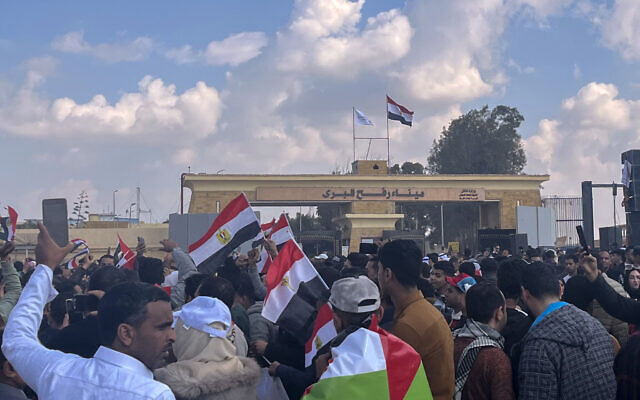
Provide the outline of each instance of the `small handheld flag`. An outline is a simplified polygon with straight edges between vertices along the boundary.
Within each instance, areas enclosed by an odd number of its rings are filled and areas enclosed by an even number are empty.
[[[8,241],[12,241],[14,239],[16,230],[18,217],[18,213],[11,207],[9,206],[7,207],[9,216],[0,218],[0,223],[2,230],[0,233],[0,240]]]
[[[116,266],[118,268],[122,268],[126,269],[133,270],[136,258],[136,254],[129,248],[127,246],[118,234],[117,236],[119,243],[118,247],[122,253],[122,255]]]

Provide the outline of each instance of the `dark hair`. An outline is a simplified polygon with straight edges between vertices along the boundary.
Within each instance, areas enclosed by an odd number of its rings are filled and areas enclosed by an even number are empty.
[[[65,315],[67,314],[66,305],[66,300],[73,298],[74,293],[69,291],[61,292],[51,301],[49,315],[52,320],[59,326],[64,322]]]
[[[104,346],[111,346],[115,339],[119,325],[125,323],[137,326],[143,322],[146,316],[146,305],[151,302],[162,301],[170,302],[170,297],[165,291],[148,283],[136,282],[126,282],[117,285],[108,290],[99,303],[98,312],[98,320],[101,339]]]
[[[103,259],[109,258],[113,260],[115,263],[115,258],[114,256],[109,254],[104,254],[106,255],[101,256],[98,261],[99,265],[101,263]]]
[[[590,293],[590,283],[586,276],[578,275],[571,278],[566,282],[562,300],[572,304],[584,311],[586,311],[593,298],[593,297]]]
[[[549,249],[543,252],[543,260],[547,261],[555,258],[557,254],[556,253],[553,249]]]
[[[235,292],[232,284],[226,279],[219,277],[210,276],[203,280],[198,289],[199,296],[203,296],[220,299],[230,310],[233,305],[235,296]]]
[[[347,258],[347,259],[352,267],[357,267],[364,268],[369,260],[368,256],[364,254],[356,253],[350,253]]]
[[[435,253],[430,253],[426,255],[432,263],[436,263],[438,261],[439,257],[438,253],[433,252]]]
[[[194,298],[197,290],[200,285],[209,275],[202,273],[195,273],[185,279],[185,298]]]
[[[484,259],[480,261],[480,265],[483,275],[489,273],[493,273],[497,272],[498,268],[498,263],[495,259],[489,258],[484,258]]]
[[[470,276],[475,277],[476,275],[476,268],[474,263],[470,261],[466,261],[462,263],[461,263],[459,267],[459,271],[460,273],[464,273]]]
[[[418,289],[422,292],[423,297],[427,298],[431,298],[436,297],[435,289],[433,287],[429,280],[421,278],[418,282],[418,286],[417,284]]]
[[[420,277],[420,271],[422,260],[422,253],[413,240],[395,240],[385,244],[379,251],[378,255],[380,262],[384,268],[391,269],[399,283],[407,287],[416,286]]]
[[[89,283],[89,290],[100,290],[105,292],[117,284],[128,281],[127,277],[125,274],[124,269],[111,266],[104,266],[99,268],[91,275]]]
[[[442,260],[444,261],[438,261],[434,264],[432,268],[434,269],[441,270],[445,273],[446,276],[454,276],[455,272],[455,271],[454,267],[450,261],[446,261]]]
[[[633,247],[633,251],[632,255],[635,256],[640,256],[640,246],[635,246]]]
[[[341,278],[340,273],[333,267],[323,266],[317,267],[317,271],[322,279],[330,290],[335,281]]]
[[[515,299],[521,295],[522,277],[523,269],[528,267],[528,263],[519,259],[514,259],[503,263],[499,267],[497,273],[497,283],[498,287],[506,298]]]
[[[530,292],[533,297],[540,299],[549,296],[558,296],[560,287],[554,268],[549,265],[541,263],[534,263],[523,270],[522,277],[522,286]]]
[[[255,294],[253,284],[249,275],[245,271],[240,271],[236,268],[235,270],[228,270],[222,271],[217,275],[228,280],[232,285],[236,294],[239,296],[245,296],[252,300],[255,300]]]
[[[624,260],[624,259],[626,255],[625,250],[621,249],[615,249],[611,251],[611,254],[615,254],[619,256]]]
[[[156,284],[161,285],[164,281],[164,269],[163,265],[162,260],[156,258],[148,257],[138,257],[138,270],[140,281],[152,284]]]
[[[367,276],[367,272],[364,268],[356,267],[350,267],[348,268],[344,268],[340,273],[340,280],[341,278],[352,277],[363,276]]]
[[[505,306],[505,300],[499,289],[494,284],[484,282],[474,285],[468,289],[465,295],[465,300],[467,315],[467,317],[482,323],[488,323],[491,319],[496,309]]]
[[[564,260],[565,262],[569,259],[572,259],[576,264],[579,263],[579,256],[576,254],[572,254],[570,255],[566,255]]]
[[[24,263],[20,261],[15,261],[14,264],[14,268],[15,268],[17,272],[22,272],[22,271],[24,267]]]
[[[368,327],[371,323],[367,321],[373,312],[361,313],[355,313],[345,312],[334,307],[333,311],[338,317],[344,320],[347,326],[357,326]]]

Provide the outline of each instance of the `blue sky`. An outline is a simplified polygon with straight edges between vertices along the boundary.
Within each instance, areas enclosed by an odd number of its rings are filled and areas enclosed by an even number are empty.
[[[51,196],[73,197],[82,190],[88,191],[93,212],[110,211],[112,190],[118,188],[118,213],[133,199],[136,186],[142,186],[146,208],[151,208],[155,219],[163,219],[179,205],[179,174],[191,166],[192,171],[239,173],[327,173],[350,162],[351,155],[351,105],[356,105],[377,124],[363,133],[384,134],[384,93],[416,112],[412,129],[392,124],[392,161],[425,161],[432,141],[450,120],[476,106],[504,104],[517,107],[526,118],[521,130],[529,161],[527,173],[550,173],[553,179],[545,185],[545,194],[577,194],[580,180],[619,181],[619,153],[640,145],[638,131],[640,38],[640,20],[629,17],[640,13],[640,2],[629,0],[477,0],[444,2],[437,0],[304,0],[269,2],[257,0],[240,2],[204,1],[177,4],[169,1],[108,2],[5,2],[0,13],[0,135],[6,163],[12,165],[11,191],[5,191],[0,206],[14,205],[23,217],[40,217],[40,198]],[[605,195],[595,201],[610,205]],[[595,222],[609,223],[604,215]],[[374,156],[385,151],[373,148]]]

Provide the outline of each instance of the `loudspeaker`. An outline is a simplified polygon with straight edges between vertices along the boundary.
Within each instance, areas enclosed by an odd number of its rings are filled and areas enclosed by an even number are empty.
[[[628,247],[640,246],[640,212],[631,212],[627,214],[627,233]]]
[[[600,240],[600,244],[599,248],[603,250],[610,250],[614,248],[614,246],[619,249],[622,245],[622,228],[620,227],[604,227],[599,228]]]
[[[631,172],[629,182],[629,187],[624,189],[625,193],[629,199],[626,206],[626,211],[631,212],[636,212],[640,211],[640,150],[629,150],[621,154],[621,161],[623,165],[625,161],[629,161],[631,165]]]
[[[522,233],[516,234],[509,235],[510,251],[512,256],[521,256],[527,250],[528,246],[528,237],[526,233]]]
[[[512,249],[510,238],[510,236],[516,234],[516,229],[479,229],[478,232],[478,240],[479,250],[482,251],[488,248],[491,249],[497,244],[500,245],[500,248],[507,248]]]

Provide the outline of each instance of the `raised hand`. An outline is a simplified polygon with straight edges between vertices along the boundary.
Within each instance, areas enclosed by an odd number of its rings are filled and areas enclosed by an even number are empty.
[[[160,241],[161,246],[162,244],[162,250],[166,252],[171,253],[175,248],[179,247],[178,243],[171,239],[166,238]]]
[[[0,249],[0,260],[4,261],[8,259],[9,255],[15,250],[15,245],[13,241],[9,241],[4,243],[4,244]]]

